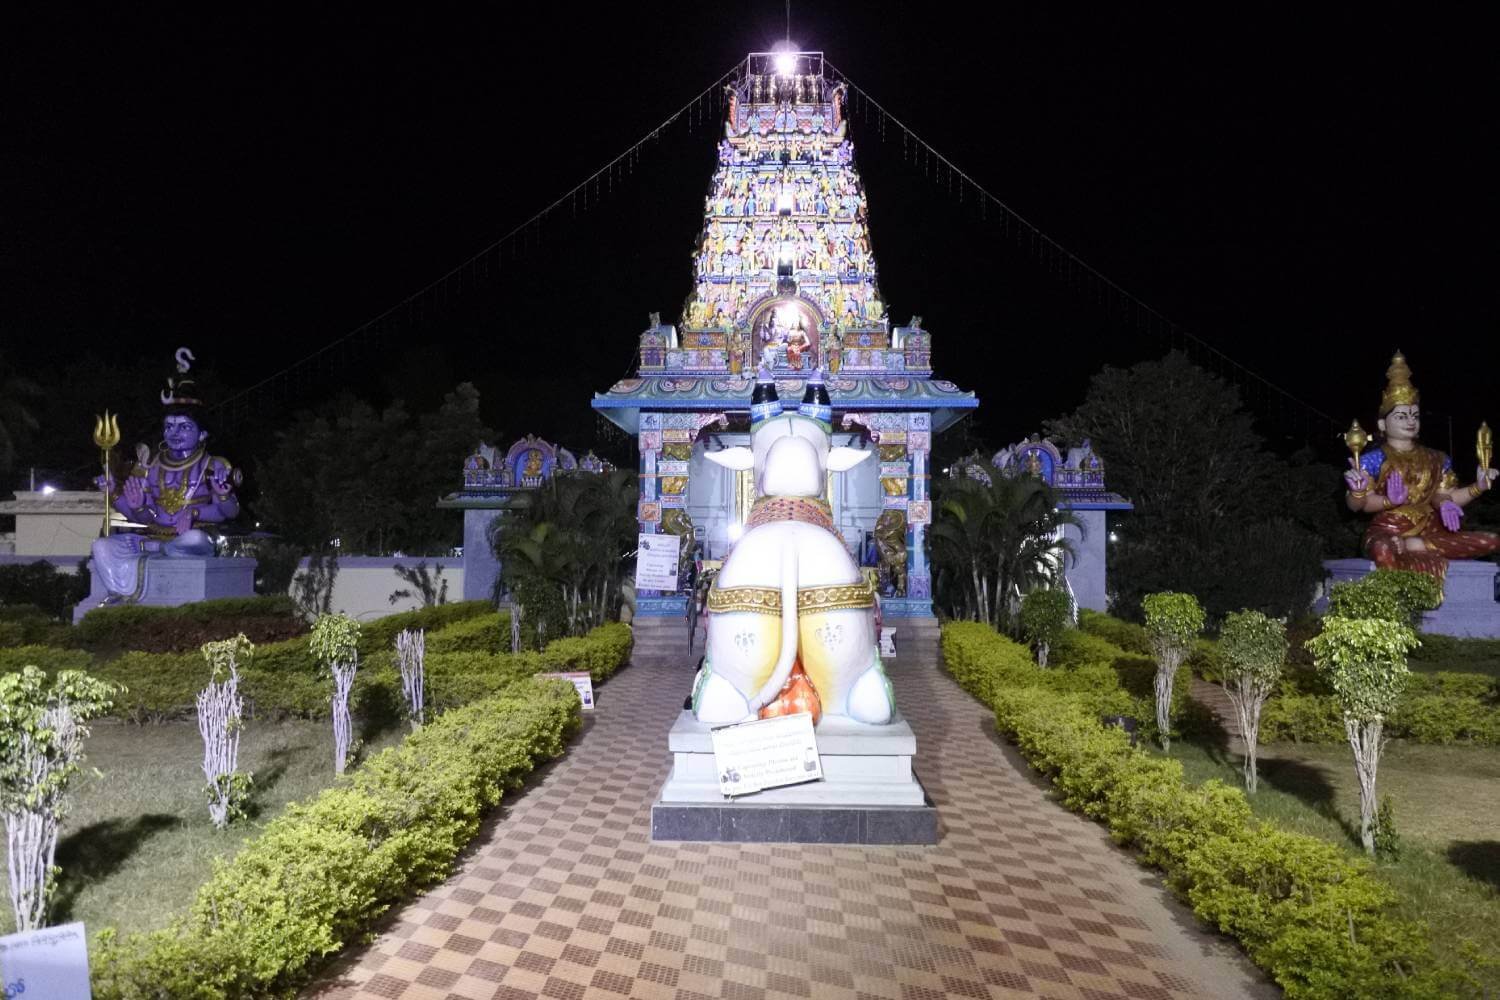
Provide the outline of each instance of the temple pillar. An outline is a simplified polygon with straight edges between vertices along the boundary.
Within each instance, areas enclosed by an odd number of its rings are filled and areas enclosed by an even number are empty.
[[[908,539],[907,548],[907,608],[909,616],[932,616],[932,578],[926,552],[925,533],[932,520],[930,487],[931,415],[924,412],[910,414],[906,446],[910,467],[909,481],[910,489],[907,510]]]

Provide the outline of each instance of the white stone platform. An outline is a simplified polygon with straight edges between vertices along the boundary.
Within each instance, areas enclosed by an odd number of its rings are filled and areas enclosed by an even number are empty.
[[[827,717],[814,729],[824,780],[764,790],[747,796],[737,796],[735,801],[758,804],[795,804],[829,806],[921,806],[926,798],[912,770],[911,762],[916,752],[916,740],[910,726],[903,718],[884,726],[865,725],[843,717]],[[673,756],[673,768],[658,798],[660,802],[725,804],[726,798],[720,791],[709,726],[697,721],[684,709],[669,733],[669,749]]]
[[[673,760],[672,769],[652,809],[652,840],[686,841],[900,844],[935,844],[938,839],[937,813],[911,768],[917,742],[909,724],[901,718],[886,726],[865,725],[843,717],[825,717],[815,730],[824,779],[728,798],[720,792],[710,729],[684,710],[670,729],[668,744]]]
[[[257,561],[251,558],[231,557],[180,557],[153,556],[146,560],[144,592],[136,604],[171,607],[210,599],[254,596],[254,577]],[[73,618],[75,624],[89,611],[101,606],[109,594],[91,568],[91,588],[89,596],[74,608]]]

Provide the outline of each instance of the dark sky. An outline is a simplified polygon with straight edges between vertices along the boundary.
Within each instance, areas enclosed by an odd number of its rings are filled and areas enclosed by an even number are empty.
[[[531,5],[486,5],[482,13],[153,10],[7,11],[0,129],[0,344],[11,363],[53,384],[84,368],[119,367],[141,353],[165,375],[175,347],[189,343],[226,386],[249,386],[360,325],[493,242],[643,136],[750,51],[769,47],[784,32],[782,3]],[[1474,421],[1500,418],[1496,373],[1496,86],[1486,27],[1453,12],[1195,6],[1144,17],[1122,5],[1086,13],[1049,5],[828,4],[793,4],[792,32],[1017,212],[1127,290],[1225,353],[1335,416],[1371,418],[1391,350],[1406,350],[1429,409],[1455,415],[1459,456],[1468,456]],[[675,320],[690,286],[689,258],[713,161],[715,122],[681,119],[582,204],[569,202],[536,233],[443,291],[254,401],[260,426],[342,388],[423,405],[462,378],[481,386],[487,420],[509,438],[531,431],[586,448],[597,430],[587,400],[625,372],[649,310]],[[894,318],[923,314],[940,374],[982,395],[978,435],[997,445],[1076,405],[1093,370],[1159,355],[1168,343],[1124,324],[1003,235],[995,221],[905,160],[898,130],[855,117],[856,159],[868,186],[873,245]],[[159,386],[123,378],[109,391],[150,397]]]

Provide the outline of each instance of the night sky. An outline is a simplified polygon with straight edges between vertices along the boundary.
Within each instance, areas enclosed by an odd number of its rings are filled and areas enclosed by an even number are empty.
[[[78,462],[88,461],[90,414],[127,396],[153,398],[179,344],[192,345],[222,394],[254,384],[365,323],[485,248],[630,146],[751,51],[769,48],[784,32],[784,5],[775,3],[614,5],[602,14],[559,3],[520,15],[511,4],[456,18],[427,13],[206,11],[7,12],[0,137],[0,344],[10,364],[63,394],[73,371],[119,370],[109,398],[79,401]],[[1452,13],[1252,8],[1196,7],[1145,19],[1123,7],[1077,15],[1028,5],[961,14],[940,4],[793,4],[791,32],[1010,207],[1122,287],[1219,350],[1339,420],[1372,419],[1390,352],[1405,350],[1429,411],[1428,442],[1447,448],[1447,414],[1465,466],[1478,418],[1500,422],[1496,369],[1497,182],[1494,59],[1481,26]],[[233,431],[253,462],[280,418],[343,389],[424,408],[460,379],[480,386],[486,420],[508,440],[531,431],[583,450],[599,435],[588,399],[626,373],[650,310],[678,320],[720,125],[705,102],[605,182],[475,268],[253,399],[254,431]],[[1002,232],[996,219],[904,157],[900,130],[855,105],[854,133],[883,293],[897,322],[917,312],[934,336],[934,367],[984,400],[972,434],[992,446],[1016,439],[1077,404],[1097,367],[1160,356],[1170,341],[1131,326]],[[1325,427],[1294,421],[1263,393],[1250,399],[1283,447]]]

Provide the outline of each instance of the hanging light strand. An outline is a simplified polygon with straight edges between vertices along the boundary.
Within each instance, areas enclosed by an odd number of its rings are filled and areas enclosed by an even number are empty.
[[[880,140],[885,141],[887,124],[902,131],[903,161],[917,168],[919,160],[925,178],[944,186],[962,202],[966,188],[979,206],[980,217],[985,220],[993,209],[1002,232],[1012,234],[1018,246],[1034,256],[1055,277],[1067,276],[1073,286],[1080,289],[1087,283],[1109,311],[1119,310],[1133,326],[1174,346],[1179,342],[1204,356],[1211,366],[1237,376],[1236,380],[1276,396],[1337,431],[1342,425],[1335,418],[1259,374],[1158,312],[1039,229],[938,151],[826,59],[825,67],[848,88],[852,101],[858,99],[864,109],[866,122],[871,112],[878,115]],[[912,150],[909,161],[905,152],[909,143]]]

